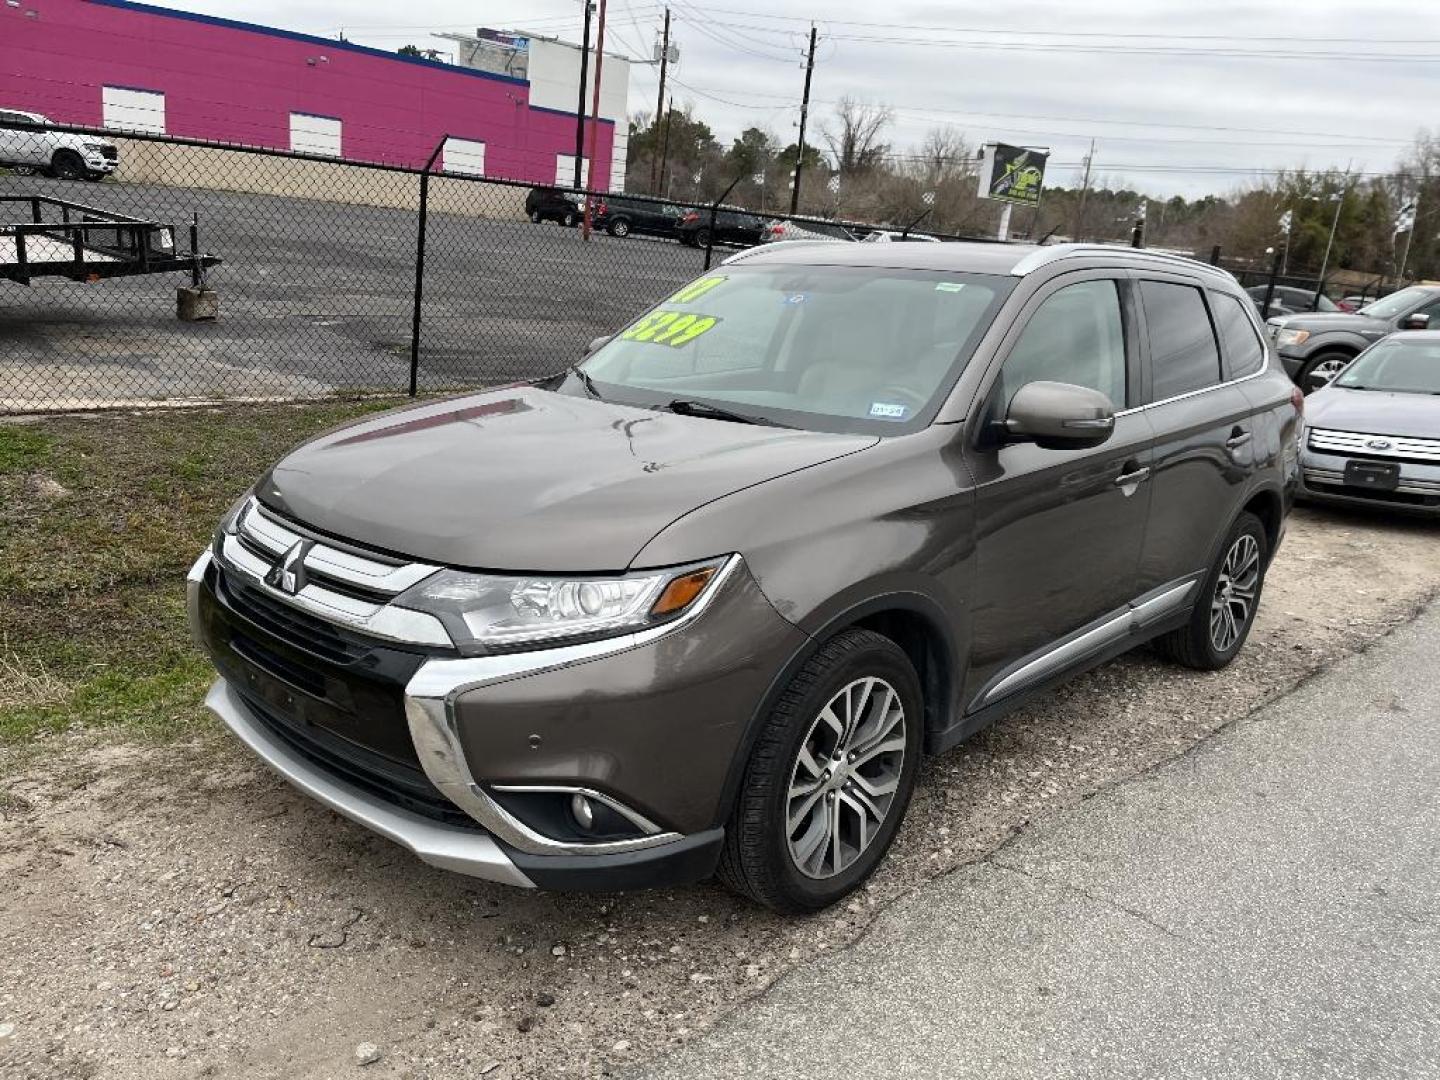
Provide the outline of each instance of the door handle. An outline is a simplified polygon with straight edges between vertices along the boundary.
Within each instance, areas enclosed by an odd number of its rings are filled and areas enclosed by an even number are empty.
[[[1125,487],[1135,485],[1149,478],[1151,471],[1149,467],[1141,467],[1135,470],[1119,475],[1113,483],[1118,487]]]
[[[1251,441],[1252,435],[1249,431],[1237,430],[1232,435],[1225,443],[1226,448],[1232,450],[1238,449]]]

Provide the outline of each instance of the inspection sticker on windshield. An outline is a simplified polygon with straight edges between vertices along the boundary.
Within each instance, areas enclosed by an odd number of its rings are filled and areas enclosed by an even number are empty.
[[[935,291],[954,293],[958,293],[965,287],[964,283],[954,282],[938,282],[935,287]]]
[[[869,417],[890,420],[899,420],[904,419],[908,411],[906,406],[899,403],[873,402],[869,410]]]
[[[684,287],[670,298],[670,303],[688,303],[702,297],[725,282],[728,278],[723,275],[717,275],[700,279]]]
[[[620,335],[622,340],[633,341],[680,347],[706,333],[721,321],[718,317],[683,312],[659,310],[645,316]]]

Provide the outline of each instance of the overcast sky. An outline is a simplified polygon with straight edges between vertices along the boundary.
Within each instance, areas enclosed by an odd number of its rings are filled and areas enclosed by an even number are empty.
[[[1425,124],[1435,125],[1436,80],[1440,78],[1440,5],[1430,0],[1249,0],[1037,0],[1007,4],[986,0],[902,0],[884,5],[848,0],[690,0],[672,3],[672,36],[683,56],[671,73],[676,105],[689,104],[725,144],[746,126],[766,127],[782,144],[794,141],[809,20],[816,17],[821,37],[812,92],[812,117],[822,122],[841,95],[888,105],[896,112],[889,140],[898,153],[910,152],[937,126],[952,124],[972,142],[995,140],[1052,148],[1050,183],[1074,183],[1092,137],[1096,140],[1095,170],[1104,180],[1157,195],[1223,193],[1277,167],[1342,168],[1351,160],[1357,172],[1388,172]],[[391,49],[406,43],[445,48],[430,32],[492,26],[580,40],[581,0],[405,0],[179,0],[170,6],[333,37],[342,27],[351,41]],[[606,49],[648,60],[658,36],[664,4],[641,0],[610,2]],[[658,73],[654,65],[635,65],[630,80],[631,112],[655,110]]]

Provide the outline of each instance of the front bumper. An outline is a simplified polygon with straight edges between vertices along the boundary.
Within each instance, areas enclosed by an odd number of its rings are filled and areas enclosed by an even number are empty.
[[[1317,452],[1307,446],[1301,453],[1299,497],[1307,501],[1381,509],[1428,517],[1440,517],[1440,465],[1426,465],[1407,461],[1400,464],[1400,483],[1393,492],[1374,491],[1345,485],[1344,476],[1347,456]]]
[[[222,673],[206,704],[258,755],[304,792],[437,866],[506,884],[571,889],[613,889],[678,884],[711,875],[723,841],[723,792],[755,706],[804,635],[775,613],[741,565],[717,587],[703,619],[659,633],[521,653],[464,658],[433,649],[411,651],[379,641],[362,657],[324,662],[305,651],[305,640],[249,618],[209,551],[190,572],[189,607],[195,635]],[[608,841],[551,835],[516,811],[516,800],[550,792],[579,793],[615,808],[637,826],[639,834]]]

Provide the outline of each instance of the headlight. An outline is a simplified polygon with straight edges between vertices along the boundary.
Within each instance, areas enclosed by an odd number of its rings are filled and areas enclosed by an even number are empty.
[[[1310,331],[1295,329],[1281,329],[1277,337],[1277,343],[1278,347],[1297,346],[1305,343],[1311,335]]]
[[[727,560],[723,558],[698,565],[610,577],[491,576],[452,571],[436,573],[395,599],[394,604],[431,613],[439,617],[458,645],[498,649],[529,645],[546,646],[576,639],[591,639],[628,633],[673,620],[691,608],[712,585]]]

